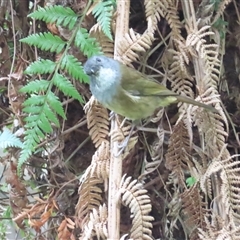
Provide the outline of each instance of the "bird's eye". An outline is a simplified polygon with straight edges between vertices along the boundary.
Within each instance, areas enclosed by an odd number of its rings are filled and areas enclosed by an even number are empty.
[[[96,58],[96,60],[99,64],[101,61],[101,59],[100,58]]]

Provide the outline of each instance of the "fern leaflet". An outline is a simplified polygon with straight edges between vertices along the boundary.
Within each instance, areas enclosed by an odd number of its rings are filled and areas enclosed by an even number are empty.
[[[111,19],[113,11],[113,6],[116,5],[115,0],[108,0],[106,1],[101,1],[96,5],[92,11],[93,14],[99,23],[104,33],[108,38],[112,40],[112,36],[110,27],[111,25]]]
[[[61,69],[63,69],[67,70],[70,75],[74,78],[78,80],[82,80],[84,83],[88,83],[89,80],[85,73],[84,74],[83,68],[81,64],[78,60],[77,58],[76,58],[72,55],[65,55],[62,60],[61,63]]]
[[[48,89],[50,82],[46,80],[35,80],[30,82],[25,86],[20,89],[20,92],[27,93],[32,93],[42,91],[46,91]]]
[[[42,50],[47,51],[59,53],[62,51],[65,46],[66,42],[64,42],[61,38],[50,33],[40,33],[38,34],[33,34],[27,37],[20,40],[20,41],[28,44],[32,46],[36,46]]]
[[[52,108],[56,111],[56,113],[62,117],[63,119],[67,119],[66,118],[61,102],[60,102],[58,97],[52,92],[50,91],[48,95],[45,97],[47,97],[47,101],[51,104]]]
[[[3,149],[10,147],[17,147],[21,148],[23,147],[23,143],[13,134],[12,134],[6,127],[0,135],[0,148],[4,148]]]
[[[70,30],[73,29],[73,28],[77,21],[78,16],[75,13],[72,9],[68,7],[64,7],[56,5],[57,6],[52,6],[44,8],[41,8],[41,7],[36,11],[30,14],[28,16],[36,19],[45,21],[47,23],[52,23],[56,22],[57,26],[58,25],[62,24],[65,27],[69,26],[68,27]]]
[[[86,29],[83,28],[79,28],[76,34],[75,41],[74,39],[74,44],[82,50],[83,54],[88,56],[89,57],[93,55],[99,54],[101,53],[99,45],[96,41],[95,38],[90,38],[89,34]]]
[[[69,80],[62,75],[57,73],[56,73],[52,79],[54,84],[55,85],[67,96],[73,97],[81,102],[83,102],[83,100],[82,98],[76,89]]]
[[[28,66],[24,72],[26,74],[41,74],[52,73],[54,70],[56,66],[56,63],[50,60],[41,59],[41,60],[36,61],[32,63]]]

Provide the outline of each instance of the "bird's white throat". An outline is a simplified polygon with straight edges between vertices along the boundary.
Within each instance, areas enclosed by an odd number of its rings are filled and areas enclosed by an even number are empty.
[[[102,91],[106,91],[113,90],[112,88],[119,82],[118,79],[118,75],[117,77],[116,71],[110,68],[101,68],[99,72],[98,78],[98,82],[97,84],[100,88]]]
[[[98,76],[95,77],[95,81],[94,82],[90,82],[90,87],[91,90],[93,94],[97,99],[99,102],[106,106],[107,105],[108,106],[112,100],[117,90],[120,83],[119,75],[114,69],[108,68],[101,68],[99,71]],[[94,88],[92,87],[91,86],[93,84],[94,84]]]

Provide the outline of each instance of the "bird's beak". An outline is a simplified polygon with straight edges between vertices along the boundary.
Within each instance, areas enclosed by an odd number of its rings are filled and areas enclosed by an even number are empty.
[[[87,75],[92,76],[90,75],[95,75],[96,74],[96,70],[94,68],[90,67],[84,66],[84,71]]]

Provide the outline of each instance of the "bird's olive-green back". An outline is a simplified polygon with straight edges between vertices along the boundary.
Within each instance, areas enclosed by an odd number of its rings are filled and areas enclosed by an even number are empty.
[[[140,96],[160,96],[158,97],[165,96],[163,97],[170,96],[178,96],[178,94],[171,91],[165,87],[166,86],[161,85],[154,80],[134,69],[128,67],[122,64],[121,65],[121,69],[122,77],[121,84],[123,89],[127,91],[133,95]]]
[[[112,99],[112,101],[107,103],[106,107],[121,115],[133,120],[137,120],[151,116],[158,107],[164,107],[169,105],[177,100],[177,94],[167,89],[163,86],[155,82],[148,79],[148,77],[133,69],[127,67],[121,64],[121,81],[117,92]]]

